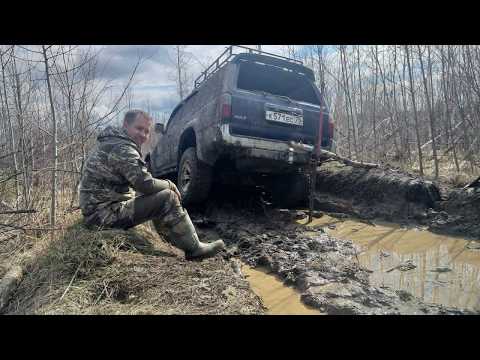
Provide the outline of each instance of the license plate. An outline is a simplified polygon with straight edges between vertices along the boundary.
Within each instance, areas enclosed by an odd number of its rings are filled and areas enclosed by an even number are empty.
[[[270,111],[266,110],[266,120],[284,123],[299,126],[303,126],[303,116],[297,116],[278,112]]]

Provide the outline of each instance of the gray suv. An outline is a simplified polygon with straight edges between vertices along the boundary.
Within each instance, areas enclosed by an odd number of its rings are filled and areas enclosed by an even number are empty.
[[[312,145],[319,141],[321,148],[331,150],[333,135],[333,123],[319,91],[315,84],[313,71],[299,61],[239,46],[230,46],[195,82],[195,87],[189,96],[176,106],[166,124],[156,124],[155,132],[158,139],[152,151],[146,155],[146,161],[154,177],[172,177],[177,183],[185,204],[200,203],[208,197],[213,182],[247,185],[265,186],[273,196],[274,201],[285,206],[293,206],[305,200],[307,193],[305,168],[309,161],[308,153],[296,151],[291,142]],[[240,48],[246,52],[235,54],[235,48]]]

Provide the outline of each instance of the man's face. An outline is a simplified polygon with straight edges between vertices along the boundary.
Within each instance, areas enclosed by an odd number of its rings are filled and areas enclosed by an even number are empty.
[[[151,122],[150,120],[141,115],[139,115],[130,126],[127,122],[124,122],[124,126],[129,136],[140,146],[144,144],[148,139],[150,134]]]

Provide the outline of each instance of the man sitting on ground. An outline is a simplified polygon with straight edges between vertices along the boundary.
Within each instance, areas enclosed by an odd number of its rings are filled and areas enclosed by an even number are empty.
[[[142,159],[141,146],[148,140],[152,126],[152,120],[148,114],[139,110],[131,110],[126,113],[122,128],[108,127],[98,135],[96,146],[90,154],[84,165],[80,187],[80,207],[87,226],[99,228],[118,228],[127,229],[152,219],[155,229],[175,246],[185,251],[185,255],[187,259],[212,256],[225,247],[222,239],[208,244],[200,242],[191,220],[186,210],[181,206],[181,196],[176,186],[171,181],[156,179],[147,171],[146,164]],[[133,193],[132,188],[143,195],[137,196]]]

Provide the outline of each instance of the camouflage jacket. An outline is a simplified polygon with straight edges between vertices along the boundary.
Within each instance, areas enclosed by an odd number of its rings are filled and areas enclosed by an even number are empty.
[[[107,127],[98,136],[96,145],[85,162],[79,189],[79,203],[83,214],[86,218],[98,211],[133,198],[135,194],[132,190],[148,195],[170,188],[168,181],[153,178],[147,170],[146,165],[142,158],[140,147],[131,139],[123,128]]]

